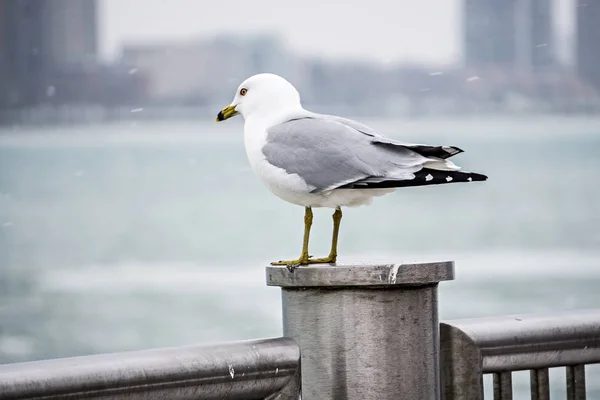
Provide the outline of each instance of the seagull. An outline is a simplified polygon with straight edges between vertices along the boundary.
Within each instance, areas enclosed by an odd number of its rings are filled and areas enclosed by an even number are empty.
[[[244,117],[244,141],[247,157],[253,171],[267,188],[278,197],[290,203],[304,207],[304,233],[301,253],[298,259],[272,262],[272,265],[293,266],[336,262],[338,237],[343,207],[353,207],[372,204],[373,198],[390,193],[401,187],[429,185],[488,180],[486,175],[462,171],[449,158],[464,151],[454,146],[411,144],[388,138],[362,123],[342,117],[311,112],[302,107],[298,90],[283,77],[269,73],[261,73],[250,77],[240,84],[231,103],[218,113],[216,121],[223,121],[239,114]],[[310,231],[313,219],[312,208],[334,208],[331,249],[328,257],[314,258],[308,252]]]

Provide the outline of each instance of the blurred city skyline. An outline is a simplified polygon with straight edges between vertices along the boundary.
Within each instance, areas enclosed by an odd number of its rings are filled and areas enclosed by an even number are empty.
[[[428,0],[415,4],[406,1],[375,0],[350,4],[312,0],[282,4],[273,0],[215,2],[186,0],[166,2],[158,0],[5,0],[0,3],[0,123],[128,120],[147,118],[207,118],[207,110],[223,104],[243,79],[259,72],[272,72],[283,76],[299,88],[305,107],[319,107],[322,111],[384,116],[455,115],[490,113],[595,113],[600,111],[600,54],[594,50],[600,38],[600,5],[577,0]]]

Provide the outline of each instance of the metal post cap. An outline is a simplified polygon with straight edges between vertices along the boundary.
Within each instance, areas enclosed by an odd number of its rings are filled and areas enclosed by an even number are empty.
[[[294,267],[276,266],[266,266],[266,280],[268,286],[290,287],[366,287],[399,286],[418,286],[434,284],[447,280],[454,280],[454,261],[449,261],[423,263],[356,265],[340,265],[318,264]]]

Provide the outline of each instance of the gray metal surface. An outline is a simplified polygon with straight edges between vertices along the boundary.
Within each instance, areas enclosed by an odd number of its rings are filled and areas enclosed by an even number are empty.
[[[347,400],[379,400],[396,399],[425,400],[439,399],[439,348],[437,296],[437,281],[453,278],[453,262],[441,263],[397,265],[312,266],[289,269],[282,267],[267,267],[267,283],[282,285],[284,335],[295,339],[302,351],[302,400],[326,399]]]
[[[493,373],[493,396],[494,400],[513,400],[512,376],[511,372],[503,372],[501,373]]]
[[[549,372],[548,368],[541,368],[541,369],[530,370],[530,380],[531,396],[531,400],[550,400],[549,387]]]
[[[442,391],[446,399],[483,398],[482,374],[487,373],[534,369],[583,364],[600,363],[600,309],[597,310],[572,311],[547,315],[525,315],[445,321],[440,324],[442,384]]]
[[[299,395],[300,350],[293,340],[286,338],[278,338],[234,343],[214,346],[191,346],[69,358],[34,362],[0,365],[0,399],[48,399],[164,399],[175,400],[194,399],[198,400],[221,399],[262,399],[297,400]]]
[[[585,365],[575,365],[571,366],[566,366],[566,378],[567,400],[585,400],[586,398],[585,370]]]
[[[327,287],[338,286],[342,287],[363,286],[384,286],[399,285],[403,286],[412,285],[420,286],[427,284],[432,284],[454,279],[454,264],[451,260],[442,262],[413,264],[344,265],[330,266],[326,264],[322,265],[311,265],[292,268],[270,266],[266,268],[267,285],[285,287]]]

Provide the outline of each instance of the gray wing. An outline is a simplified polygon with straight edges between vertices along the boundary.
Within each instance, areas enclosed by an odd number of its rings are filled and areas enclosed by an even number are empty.
[[[363,124],[353,120],[337,116],[320,114],[315,114],[322,118],[333,120],[348,126],[366,135],[373,137],[373,142],[393,146],[399,146],[408,148],[426,157],[434,157],[442,159],[448,158],[463,152],[463,150],[454,146],[434,146],[422,144],[415,144],[407,143],[387,138],[383,136],[371,128]]]
[[[267,141],[262,150],[269,163],[283,169],[290,174],[298,174],[306,183],[314,188],[313,192],[325,191],[367,179],[376,180],[380,178],[400,180],[414,178],[414,172],[421,170],[429,159],[406,147],[377,145],[373,136],[365,134],[346,124],[330,119],[307,117],[290,120],[274,126],[267,131]]]

